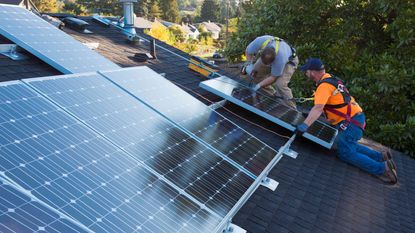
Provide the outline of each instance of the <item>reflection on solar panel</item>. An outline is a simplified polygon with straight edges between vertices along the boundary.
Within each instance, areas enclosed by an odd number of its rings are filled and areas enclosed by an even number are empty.
[[[60,71],[67,74],[72,73],[84,72],[119,68],[119,66],[110,61],[105,58],[74,39],[70,36],[53,26],[41,18],[21,7],[0,4],[0,34],[4,36],[18,45],[31,53]]]
[[[200,140],[207,142],[214,150],[218,152],[225,158],[232,161],[236,161],[238,166],[255,176],[259,175],[275,156],[277,152],[254,137],[216,112],[147,67],[137,67],[113,71],[102,72],[102,74],[133,95],[137,98],[145,103]]]
[[[47,208],[43,205],[35,201],[30,197],[18,191],[4,179],[0,176],[0,232],[46,232],[87,232],[87,231],[55,212]]]
[[[285,105],[279,101],[264,94],[251,92],[250,90],[233,80],[223,76],[215,79],[205,81],[199,84],[201,87],[219,96],[236,104],[284,127],[292,131],[295,131],[295,126],[303,122],[305,118],[303,117],[301,113]],[[330,126],[319,121],[317,121],[309,127],[308,131],[303,136],[327,148],[331,148],[337,134],[337,130]]]
[[[121,148],[116,146],[101,135],[92,130],[22,84],[15,82],[0,85],[0,143],[1,148],[0,165],[0,174],[9,177],[14,183],[51,207],[77,221],[79,225],[96,232],[131,232],[135,231],[156,232],[212,232],[221,221],[221,217],[206,206],[200,204],[185,192],[172,186],[167,179],[155,173],[137,158],[130,155]],[[8,213],[3,213],[0,222],[3,227],[11,218],[32,229],[54,221],[48,217],[26,210],[25,221]],[[71,227],[58,220],[59,227]],[[83,96],[83,90],[78,90],[79,98]],[[34,221],[37,217],[41,218],[42,224]],[[27,226],[26,221],[33,221],[34,225]],[[90,115],[91,119],[106,116]],[[174,175],[176,169],[171,167]],[[198,178],[194,175],[195,183]],[[16,197],[21,194],[13,193]]]
[[[50,78],[32,79],[26,81],[53,101],[99,132],[101,136],[106,137],[138,160],[149,166],[159,174],[175,184],[222,217],[226,215],[253,183],[252,179],[188,135],[184,133],[161,116],[125,92],[120,89],[104,78],[97,74],[85,74]]]

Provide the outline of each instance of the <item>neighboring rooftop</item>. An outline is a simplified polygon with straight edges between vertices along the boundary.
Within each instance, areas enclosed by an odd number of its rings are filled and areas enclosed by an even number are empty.
[[[398,168],[399,184],[394,186],[385,185],[379,179],[341,161],[335,155],[334,151],[325,149],[311,142],[297,138],[292,148],[300,154],[296,160],[285,156],[270,173],[269,177],[279,182],[277,190],[273,192],[263,187],[259,188],[234,218],[235,223],[250,232],[394,232],[415,232],[415,161],[402,153],[394,151],[394,157]],[[217,102],[221,99],[199,87],[199,82],[207,79],[187,69],[188,61],[182,58],[191,58],[187,54],[159,41],[157,43],[166,49],[157,49],[157,59],[140,62],[134,59],[134,54],[149,52],[149,43],[133,44],[129,43],[121,32],[114,28],[109,28],[97,23],[88,17],[83,17],[89,24],[88,28],[93,34],[83,34],[64,27],[65,31],[81,42],[96,42],[100,44],[96,51],[122,67],[128,67],[145,65],[160,73],[164,73],[165,77],[205,103]],[[287,140],[279,135],[290,135],[290,132],[258,116],[232,104],[228,104],[218,111],[269,145],[277,149]],[[60,74],[57,70],[30,54],[27,61],[14,61],[0,54],[0,80],[3,81]],[[0,36],[0,44],[11,43],[6,39]],[[152,38],[138,30],[139,35],[148,39]],[[236,78],[229,72],[219,72]],[[382,147],[375,143],[369,143],[373,147]]]

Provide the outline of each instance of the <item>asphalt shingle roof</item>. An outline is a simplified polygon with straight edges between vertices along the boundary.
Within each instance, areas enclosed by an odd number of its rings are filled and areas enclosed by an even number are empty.
[[[261,186],[237,214],[232,221],[249,232],[257,233],[264,232],[415,232],[415,161],[402,153],[394,152],[394,157],[398,168],[399,184],[394,186],[385,185],[377,178],[339,160],[335,155],[335,151],[325,149],[311,142],[297,138],[291,147],[300,154],[296,160],[285,156],[268,175],[280,183],[275,192]],[[148,43],[136,44],[130,44],[118,30],[101,26],[88,18],[83,18],[90,24],[88,29],[94,34],[83,34],[67,29],[63,29],[69,34],[81,42],[99,42],[100,46],[96,51],[119,65],[123,67],[146,65],[160,73],[165,73],[166,78],[183,87],[192,95],[207,103],[221,99],[198,87],[199,82],[207,79],[187,69],[188,62],[166,51],[157,49],[158,60],[151,60],[147,62],[138,62],[133,59],[134,54],[140,52],[148,52]],[[284,135],[290,135],[288,131],[233,104],[229,104],[224,108],[218,110],[227,117],[272,147],[278,149],[287,140],[272,132]],[[0,81],[59,74],[56,70],[33,56],[27,61],[13,61],[6,57],[0,55]],[[161,42],[157,43],[185,57],[190,56]],[[0,37],[0,43],[9,43],[6,39]],[[140,36],[151,38],[143,34],[139,31]],[[258,123],[261,127],[254,125]],[[371,145],[376,146],[376,142]]]

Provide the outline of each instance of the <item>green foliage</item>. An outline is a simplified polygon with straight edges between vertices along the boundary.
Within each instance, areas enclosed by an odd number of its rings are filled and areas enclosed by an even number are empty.
[[[201,10],[200,21],[208,21],[217,22],[219,18],[219,5],[217,1],[218,0],[205,0],[202,5]]]
[[[139,17],[143,17],[148,18],[154,1],[150,0],[139,0],[134,6],[134,13]]]
[[[148,16],[149,19],[153,19],[160,18],[161,16],[161,11],[157,2],[154,2],[154,3],[151,8]]]
[[[174,41],[177,42],[184,42],[186,39],[185,33],[179,26],[175,25],[172,26],[168,28],[172,36]]]
[[[235,17],[237,13],[237,1],[235,0],[222,0],[219,5],[220,9],[219,10],[219,18],[218,22],[225,23],[227,14],[228,14],[228,17],[231,18]]]
[[[33,3],[40,12],[44,12],[53,13],[58,11],[58,4],[57,0],[32,0]]]
[[[123,7],[119,0],[77,0],[76,2],[81,5],[85,7],[90,12],[97,13],[101,13],[107,15],[113,15],[118,16],[123,15]]]
[[[177,1],[175,0],[160,0],[160,7],[162,14],[162,18],[167,21],[176,23],[180,21],[178,8]]]
[[[65,12],[70,13],[76,15],[85,15],[87,12],[87,10],[85,6],[79,4],[74,1],[67,1],[64,5],[62,11]]]
[[[373,1],[369,0],[254,0],[243,4],[245,15],[238,24],[238,31],[231,36],[224,53],[232,60],[240,60],[247,45],[256,37],[267,34],[278,36],[285,39],[297,49],[301,62],[310,57],[321,57],[326,63],[327,71],[343,78],[347,83],[352,94],[358,101],[366,113],[368,126],[366,136],[403,151],[415,157],[415,134],[414,130],[415,106],[415,42],[415,1],[405,0],[398,0],[394,1],[384,0]],[[312,84],[297,71],[290,84],[296,96],[307,96],[311,94]]]
[[[214,43],[214,41],[212,37],[212,33],[210,32],[201,32],[198,37],[199,40],[201,45],[205,45],[212,46]]]

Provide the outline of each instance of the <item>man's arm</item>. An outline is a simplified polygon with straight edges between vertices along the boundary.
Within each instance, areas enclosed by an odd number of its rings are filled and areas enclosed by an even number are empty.
[[[308,126],[309,126],[315,122],[320,116],[324,109],[324,106],[326,105],[318,104],[312,108],[307,117],[304,121],[303,123],[304,123]]]
[[[255,55],[253,54],[249,54],[246,50],[245,54],[247,61],[253,63],[254,59],[255,59]]]
[[[278,77],[272,76],[270,76],[266,78],[257,84],[261,87],[261,88],[266,87],[276,82],[277,78]]]

